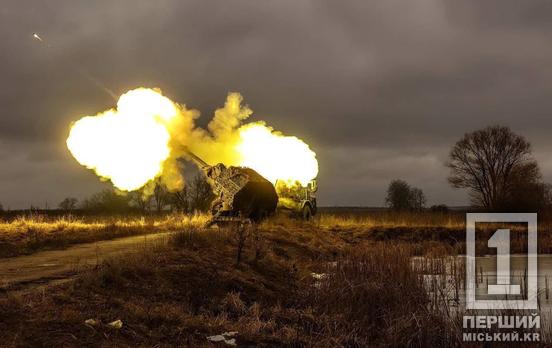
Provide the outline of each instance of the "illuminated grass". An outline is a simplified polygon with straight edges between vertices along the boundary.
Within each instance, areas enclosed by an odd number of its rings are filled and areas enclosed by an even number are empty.
[[[103,216],[93,217],[79,217],[67,216],[56,218],[51,218],[42,215],[20,216],[11,221],[0,221],[0,257],[6,257],[31,253],[38,250],[62,248],[74,244],[137,235],[168,231],[177,231],[192,226],[199,226],[204,224],[208,217],[204,215],[193,215],[172,214],[163,216],[121,217],[107,217]]]

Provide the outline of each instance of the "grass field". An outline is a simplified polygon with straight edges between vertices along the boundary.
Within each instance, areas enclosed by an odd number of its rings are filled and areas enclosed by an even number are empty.
[[[0,303],[0,339],[12,346],[91,346],[118,347],[143,346],[169,347],[178,345],[208,346],[207,336],[236,331],[239,345],[329,346],[403,345],[430,346],[451,344],[458,339],[457,333],[438,312],[426,306],[429,300],[416,274],[410,270],[409,259],[414,250],[402,242],[391,247],[385,242],[364,242],[352,245],[337,235],[313,228],[307,224],[301,224],[292,231],[281,225],[264,230],[250,231],[240,264],[236,266],[237,232],[233,230],[207,230],[190,227],[174,236],[165,244],[139,250],[132,255],[113,259],[82,275],[76,282],[25,295],[9,294]],[[119,318],[124,324],[121,330],[112,329],[106,324]],[[84,325],[86,319],[93,319],[102,324]],[[403,302],[406,295],[411,299],[407,303]]]
[[[169,231],[181,231],[191,227],[203,226],[209,217],[205,215],[192,215],[174,214],[155,216],[83,216],[79,217],[70,215],[58,217],[50,217],[46,215],[31,214],[19,216],[9,220],[0,221],[0,258],[32,253],[43,249],[60,249],[73,244],[103,240],[134,235],[138,235]]]
[[[236,331],[233,337],[239,346],[449,346],[460,345],[462,319],[446,307],[435,304],[442,300],[424,285],[423,274],[443,273],[445,256],[463,253],[465,233],[462,214],[396,214],[377,212],[368,214],[322,214],[311,222],[304,222],[283,217],[275,217],[260,225],[244,229],[204,229],[206,216],[169,215],[132,218],[104,217],[73,217],[51,218],[36,216],[5,221],[0,226],[3,257],[44,249],[59,248],[80,242],[160,231],[178,231],[166,242],[139,248],[133,254],[111,259],[81,274],[74,282],[28,293],[5,293],[0,302],[0,342],[7,347],[34,346],[164,347],[181,346],[214,346],[206,337]],[[411,260],[416,255],[426,255],[429,261],[421,267],[413,267]],[[546,233],[540,233],[539,246],[544,249],[552,245]],[[522,250],[523,240],[514,233],[513,248]],[[124,323],[119,330],[107,324],[119,319]],[[460,286],[461,277],[454,283]]]
[[[203,226],[210,217],[204,214],[189,215],[169,214],[138,216],[66,216],[50,217],[46,215],[24,215],[0,221],[0,258],[33,253],[40,250],[59,249],[75,244],[128,236],[170,231],[182,231]],[[289,231],[312,229],[335,234],[351,243],[366,240],[383,241],[394,240],[407,242],[418,247],[418,252],[422,254],[428,252],[443,252],[455,254],[465,253],[465,215],[461,213],[401,213],[384,211],[365,213],[321,213],[312,221],[306,224],[300,221],[281,216],[273,217],[261,226],[263,230],[277,230],[285,234]],[[539,222],[539,252],[544,253],[552,253],[551,219],[545,216]],[[522,234],[516,234],[515,230],[524,228],[513,226],[512,252],[524,252],[526,244]],[[486,248],[484,241],[495,230],[489,226],[488,231],[481,234],[481,242],[477,244],[478,251]]]

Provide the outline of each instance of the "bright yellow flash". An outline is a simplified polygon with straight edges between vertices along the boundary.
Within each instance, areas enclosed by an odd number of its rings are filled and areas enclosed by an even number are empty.
[[[315,154],[306,143],[294,136],[285,136],[280,133],[275,131],[261,123],[254,123],[243,126],[239,129],[240,141],[235,147],[241,158],[241,166],[249,167],[253,169],[270,181],[274,183],[278,180],[282,180],[290,183],[298,181],[305,186],[318,175],[318,163]]]
[[[210,164],[220,163],[250,167],[272,182],[278,181],[287,185],[299,183],[306,185],[318,175],[318,164],[315,153],[301,140],[292,136],[285,136],[260,122],[241,125],[252,112],[249,108],[241,106],[242,97],[236,93],[230,93],[224,107],[216,111],[207,131],[195,126],[194,121],[200,113],[173,102],[156,89],[138,88],[123,94],[117,102],[117,107],[94,116],[83,117],[72,125],[67,142],[68,149],[79,163],[93,170],[101,177],[112,182],[114,186],[123,191],[135,191],[158,177],[170,190],[182,189],[183,180],[177,161],[190,147],[206,158]]]
[[[161,175],[164,161],[170,156],[168,122],[178,115],[178,110],[174,103],[155,90],[143,88],[139,88],[123,94],[119,99],[116,108],[97,115],[84,117],[72,125],[67,142],[68,148],[79,163],[93,170],[100,176],[111,181],[119,189],[129,191],[139,189],[151,180]]]

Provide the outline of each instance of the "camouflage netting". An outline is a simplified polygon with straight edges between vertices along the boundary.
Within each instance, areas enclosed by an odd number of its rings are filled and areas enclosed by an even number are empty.
[[[275,211],[278,201],[278,197],[275,189],[272,183],[250,168],[240,168],[230,167],[231,169],[243,171],[243,173],[247,175],[249,179],[242,189],[234,195],[233,205],[235,210],[238,210],[250,214],[247,216],[254,220],[258,220],[268,215],[271,215]]]

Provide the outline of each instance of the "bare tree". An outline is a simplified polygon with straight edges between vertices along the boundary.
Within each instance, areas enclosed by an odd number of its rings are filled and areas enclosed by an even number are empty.
[[[68,197],[64,199],[58,205],[60,209],[67,211],[71,211],[75,209],[76,209],[78,201],[76,198],[70,197]]]
[[[141,190],[133,191],[128,194],[130,203],[133,207],[135,207],[140,211],[144,213],[150,210],[151,206],[151,196],[149,196],[149,194],[144,193],[144,189],[139,189]]]
[[[387,191],[386,203],[391,209],[396,210],[403,210],[409,208],[410,192],[410,186],[405,181],[401,180],[393,180],[389,185]]]
[[[511,182],[508,186],[507,198],[502,202],[499,208],[503,210],[514,211],[522,211],[533,212],[550,206],[552,201],[552,190],[551,185],[540,181],[540,172],[536,163],[531,163],[526,166],[522,166],[520,169],[513,172]]]
[[[173,210],[175,210],[187,213],[195,211],[205,211],[209,210],[211,203],[215,197],[212,191],[212,189],[206,178],[200,173],[199,173],[191,179],[182,190],[174,192],[167,193],[165,197],[165,204],[170,204]]]
[[[386,203],[392,210],[418,210],[423,209],[426,203],[426,198],[421,189],[412,187],[406,182],[402,180],[393,180],[389,185],[387,192]]]
[[[530,143],[520,136],[512,132],[508,127],[494,126],[470,133],[465,134],[463,138],[455,144],[450,153],[447,165],[451,171],[448,180],[454,188],[469,188],[472,204],[492,210],[503,209],[507,202],[511,202],[515,187],[523,183],[536,184],[540,182],[540,172],[537,164],[531,155],[531,148]]]
[[[161,183],[159,181],[155,183],[155,186],[153,192],[153,201],[157,212],[161,212],[165,207],[168,203],[169,199],[169,195],[167,190],[165,186]]]
[[[104,190],[94,194],[90,197],[86,199],[81,203],[82,209],[96,212],[107,213],[120,213],[129,211],[130,207],[130,199],[129,195],[125,195],[117,193],[114,189],[105,189]]]
[[[188,189],[190,209],[200,211],[207,211],[209,208],[214,198],[214,195],[211,187],[204,176],[200,173],[198,173],[191,182]]]
[[[410,191],[410,209],[417,210],[421,210],[425,207],[426,203],[426,198],[422,190],[418,188],[412,188]]]
[[[169,203],[170,203],[173,210],[180,211],[186,213],[190,212],[190,204],[189,199],[188,188],[189,187],[185,186],[182,190],[175,192],[170,193],[169,198]]]

